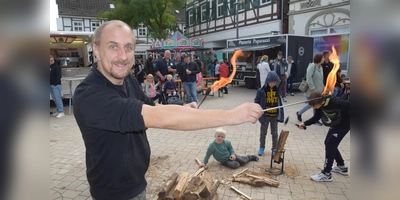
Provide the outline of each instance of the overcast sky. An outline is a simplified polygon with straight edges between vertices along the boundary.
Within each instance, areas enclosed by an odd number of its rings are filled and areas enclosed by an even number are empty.
[[[58,17],[58,8],[56,4],[56,0],[49,0],[50,2],[50,30],[52,31],[54,31],[52,30],[57,31],[56,17],[57,19]]]

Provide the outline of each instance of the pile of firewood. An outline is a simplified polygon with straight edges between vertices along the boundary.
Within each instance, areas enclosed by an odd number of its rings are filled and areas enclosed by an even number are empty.
[[[158,200],[199,200],[197,199],[206,200],[217,200],[218,198],[217,190],[220,184],[218,180],[213,181],[211,175],[207,172],[206,172],[204,167],[203,167],[190,176],[188,172],[182,172],[181,176],[178,181],[178,175],[175,171],[168,180],[164,184],[160,189],[158,193]]]
[[[277,187],[281,184],[280,183],[278,180],[273,179],[267,175],[265,174],[249,171],[248,172],[248,168],[244,169],[244,170],[232,175],[233,179],[232,178],[232,182],[239,182],[248,184],[254,186],[259,187],[263,186],[268,185],[272,186]]]

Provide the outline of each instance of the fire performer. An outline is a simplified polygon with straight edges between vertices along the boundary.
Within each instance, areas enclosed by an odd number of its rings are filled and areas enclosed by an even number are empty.
[[[87,177],[90,187],[92,198],[97,200],[120,199],[146,199],[145,189],[147,184],[145,176],[150,160],[150,147],[146,133],[146,128],[159,128],[175,130],[196,130],[216,127],[237,125],[248,122],[255,123],[263,113],[262,108],[257,104],[247,102],[231,110],[205,110],[195,109],[197,105],[194,101],[186,106],[170,105],[161,105],[155,106],[154,102],[140,90],[139,83],[130,73],[130,69],[134,62],[135,42],[135,37],[130,26],[121,21],[114,20],[104,23],[96,29],[93,35],[93,50],[98,60],[93,66],[92,70],[76,89],[74,97],[74,115],[82,134],[86,149],[86,157]]]
[[[339,144],[349,131],[350,129],[350,101],[344,100],[340,98],[335,96],[328,98],[320,98],[323,97],[322,93],[318,91],[315,91],[310,94],[310,99],[318,98],[314,100],[309,101],[309,105],[311,105],[315,110],[313,117],[303,123],[299,124],[299,128],[302,129],[306,126],[312,125],[319,120],[322,116],[324,114],[329,118],[325,120],[323,117],[322,121],[325,125],[330,127],[325,140],[325,158],[324,169],[316,175],[311,176],[311,179],[315,181],[332,181],[332,177],[331,172],[336,172],[344,175],[348,175],[348,169],[345,165],[344,161],[338,149]],[[337,163],[337,166],[332,167],[334,159]]]

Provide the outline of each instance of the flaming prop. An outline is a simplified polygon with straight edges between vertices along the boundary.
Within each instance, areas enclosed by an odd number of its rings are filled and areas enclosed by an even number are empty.
[[[214,82],[214,84],[210,86],[206,92],[205,96],[198,106],[198,109],[210,93],[211,92],[215,93],[214,92],[232,82],[233,77],[235,76],[237,67],[236,66],[236,62],[237,58],[244,55],[241,49],[238,49],[234,54],[230,60],[232,64],[233,70],[231,74],[228,78],[222,77],[220,77],[220,80]]]
[[[329,59],[334,65],[333,69],[331,71],[328,75],[326,83],[326,85],[323,92],[321,93],[324,95],[326,95],[330,93],[333,94],[336,81],[337,81],[337,71],[339,70],[340,66],[340,59],[338,55],[336,50],[332,44],[332,52],[329,57]]]

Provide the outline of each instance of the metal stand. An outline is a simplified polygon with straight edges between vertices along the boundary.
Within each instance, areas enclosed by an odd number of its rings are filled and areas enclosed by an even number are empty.
[[[284,174],[284,161],[285,149],[278,153],[282,153],[282,157],[281,158],[280,157],[278,162],[274,161],[274,162],[280,164],[281,162],[281,166],[280,170],[278,167],[273,167],[273,164],[274,156],[271,156],[270,167],[268,170],[270,173],[276,174],[280,174],[278,175]],[[275,154],[279,152],[278,151],[276,152],[275,153]]]

